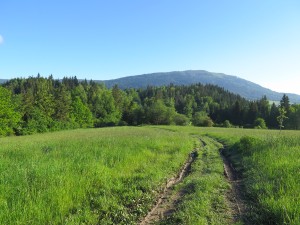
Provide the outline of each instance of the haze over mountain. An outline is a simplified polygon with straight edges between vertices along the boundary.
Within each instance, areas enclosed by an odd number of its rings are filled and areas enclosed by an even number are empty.
[[[227,75],[222,73],[216,73],[210,72],[203,70],[189,70],[187,71],[179,71],[159,73],[154,73],[139,75],[131,76],[115,79],[110,80],[98,81],[99,82],[104,82],[107,87],[111,87],[117,84],[121,89],[130,88],[144,88],[148,86],[160,86],[172,84],[177,85],[187,85],[197,83],[207,84],[211,84],[219,86],[231,92],[236,93],[247,99],[252,100],[260,99],[262,96],[266,95],[269,100],[274,101],[280,101],[283,95],[283,93],[276,92],[244,79],[240,78],[236,76]],[[300,95],[290,93],[286,93],[289,97],[291,103],[300,103]]]

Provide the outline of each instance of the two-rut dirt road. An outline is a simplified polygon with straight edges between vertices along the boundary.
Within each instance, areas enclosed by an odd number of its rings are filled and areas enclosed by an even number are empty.
[[[141,220],[140,225],[156,224],[160,221],[170,216],[176,212],[176,205],[180,201],[184,194],[184,190],[179,192],[173,191],[175,185],[179,183],[188,176],[190,170],[195,160],[197,161],[198,151],[201,151],[201,147],[200,149],[195,149],[189,156],[188,160],[184,164],[178,174],[167,181],[157,199],[155,204],[145,217]],[[232,224],[243,220],[242,216],[245,212],[245,204],[243,200],[241,185],[241,181],[237,173],[228,159],[224,156],[222,148],[220,148],[220,156],[223,160],[224,170],[224,175],[231,187],[226,196],[229,210],[230,217],[232,218],[231,223]],[[207,144],[200,138],[200,142],[203,148]]]

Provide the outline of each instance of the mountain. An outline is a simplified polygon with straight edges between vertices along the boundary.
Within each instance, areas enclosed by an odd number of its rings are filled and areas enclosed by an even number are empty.
[[[274,101],[280,101],[283,95],[283,93],[276,92],[269,89],[263,87],[257,84],[235,76],[228,75],[221,73],[214,73],[202,70],[189,70],[187,71],[179,71],[159,73],[155,73],[131,76],[110,80],[96,81],[104,83],[107,87],[111,87],[117,84],[121,89],[130,88],[144,88],[148,86],[160,86],[172,84],[177,85],[188,85],[198,83],[207,84],[211,84],[219,86],[231,92],[238,94],[247,99],[251,100],[255,100],[259,99],[263,96],[266,95],[269,100]],[[291,103],[300,103],[300,95],[290,93],[286,93],[289,98]]]
[[[283,93],[276,92],[269,89],[263,87],[257,84],[235,76],[228,75],[221,73],[214,73],[202,70],[189,70],[187,71],[179,71],[159,73],[155,73],[131,76],[110,80],[97,80],[94,82],[104,83],[109,88],[117,84],[121,89],[130,88],[144,88],[148,86],[160,86],[172,84],[177,85],[188,85],[198,83],[207,84],[211,84],[216,85],[222,87],[230,92],[238,94],[247,99],[251,100],[255,100],[259,99],[263,96],[266,95],[269,100],[277,102],[281,100]],[[290,93],[286,93],[289,98],[291,103],[296,103],[300,104],[300,95]],[[8,80],[0,79],[0,84],[5,82]]]

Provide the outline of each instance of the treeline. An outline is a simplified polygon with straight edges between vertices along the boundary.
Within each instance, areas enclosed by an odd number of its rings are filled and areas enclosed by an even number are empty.
[[[103,84],[99,84],[92,81],[80,81],[75,77],[54,80],[52,76],[45,78],[38,75],[37,77],[21,78],[13,79],[0,86],[0,136],[15,135],[21,135],[66,129],[123,125],[158,124],[194,125],[199,126],[231,126],[265,128],[278,128],[278,118],[280,114],[279,108],[285,109],[285,116],[289,118],[285,120],[286,129],[300,129],[300,105],[290,105],[288,96],[284,95],[281,102],[277,107],[273,102],[271,106],[265,96],[257,101],[248,101],[238,95],[233,94],[217,86],[197,84],[188,86],[176,86],[172,85],[161,87],[149,87],[145,89],[132,89],[122,90],[115,86],[108,90]]]

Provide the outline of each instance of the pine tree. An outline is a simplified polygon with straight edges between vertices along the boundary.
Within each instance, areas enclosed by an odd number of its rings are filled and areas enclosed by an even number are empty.
[[[278,124],[277,118],[279,115],[279,110],[277,106],[276,106],[274,102],[271,106],[270,112],[267,122],[268,127],[271,128],[277,128]]]
[[[283,108],[284,108],[284,111],[285,109],[287,115],[289,115],[290,111],[290,106],[289,97],[285,94],[284,94],[280,102],[280,107]]]

